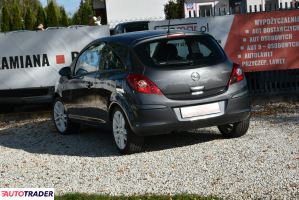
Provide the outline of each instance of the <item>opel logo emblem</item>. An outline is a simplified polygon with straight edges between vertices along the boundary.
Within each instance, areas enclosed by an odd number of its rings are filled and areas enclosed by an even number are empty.
[[[194,81],[198,81],[200,78],[200,76],[198,72],[193,72],[191,75],[192,80]]]

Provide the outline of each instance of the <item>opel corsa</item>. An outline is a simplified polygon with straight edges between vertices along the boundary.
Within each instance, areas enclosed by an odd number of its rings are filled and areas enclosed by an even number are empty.
[[[218,126],[219,131],[226,137],[230,138],[242,136],[247,132],[250,120],[250,104],[247,85],[242,68],[237,64],[231,62],[215,39],[211,35],[195,32],[161,31],[143,31],[102,38],[97,40],[86,46],[70,66],[62,68],[59,72],[61,77],[56,86],[55,100],[53,106],[53,120],[58,132],[62,134],[70,134],[78,131],[82,123],[93,125],[106,123],[111,125],[115,143],[119,151],[124,154],[132,153],[141,151],[145,136],[171,133],[178,130],[185,130],[213,126]]]

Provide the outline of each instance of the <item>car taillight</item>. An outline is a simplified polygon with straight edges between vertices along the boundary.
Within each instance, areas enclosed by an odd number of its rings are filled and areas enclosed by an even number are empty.
[[[156,86],[157,85],[145,76],[140,74],[129,74],[127,78],[128,82],[133,89],[138,92],[146,94],[153,94],[162,95],[162,93],[158,87]]]
[[[233,68],[229,83],[230,85],[241,81],[244,79],[244,73],[240,65],[239,65],[235,63],[233,64]]]

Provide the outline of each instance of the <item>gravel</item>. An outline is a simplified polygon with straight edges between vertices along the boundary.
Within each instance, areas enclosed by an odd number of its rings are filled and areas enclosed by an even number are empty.
[[[120,156],[114,147],[112,136],[107,129],[84,128],[81,134],[61,136],[56,133],[50,119],[46,116],[18,121],[0,122],[0,187],[54,187],[56,192],[60,194],[72,192],[97,193],[116,195],[149,194],[166,194],[189,193],[203,195],[214,195],[227,199],[299,199],[299,104],[291,104],[281,103],[262,106],[255,106],[250,128],[247,135],[236,139],[223,139],[216,128],[208,128],[160,136],[148,137],[145,146],[145,152],[127,156]]]

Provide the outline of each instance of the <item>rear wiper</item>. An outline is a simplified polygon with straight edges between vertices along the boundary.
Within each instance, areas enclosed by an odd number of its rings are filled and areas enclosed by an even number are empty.
[[[175,60],[173,61],[168,61],[162,62],[158,62],[158,65],[193,65],[194,63],[194,61],[192,60]]]

